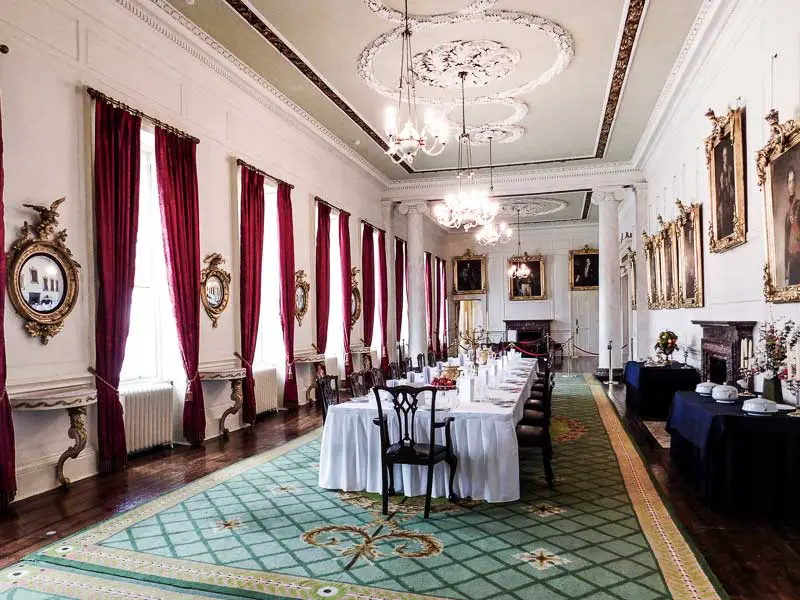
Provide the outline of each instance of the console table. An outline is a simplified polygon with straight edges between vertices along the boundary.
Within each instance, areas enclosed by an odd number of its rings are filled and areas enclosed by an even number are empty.
[[[243,403],[243,381],[246,376],[246,369],[239,367],[224,367],[224,368],[204,370],[199,372],[199,377],[201,381],[230,381],[231,389],[231,398],[233,405],[225,410],[220,418],[219,425],[220,435],[224,437],[228,437],[229,431],[225,426],[225,421],[229,415],[236,414],[240,411]]]
[[[84,418],[87,412],[87,407],[97,402],[97,391],[94,387],[86,386],[57,390],[47,390],[10,395],[9,399],[13,410],[22,411],[37,411],[66,410],[70,418],[69,437],[74,440],[74,444],[60,455],[55,467],[55,476],[60,485],[65,489],[70,487],[70,479],[64,476],[64,463],[68,458],[76,459],[85,448],[88,438]]]
[[[630,416],[646,419],[665,420],[670,411],[671,403],[676,392],[684,390],[693,390],[700,381],[700,375],[695,369],[678,364],[673,364],[662,366],[648,366],[643,363],[630,361],[625,365],[624,374],[624,381],[626,389],[626,413]]]

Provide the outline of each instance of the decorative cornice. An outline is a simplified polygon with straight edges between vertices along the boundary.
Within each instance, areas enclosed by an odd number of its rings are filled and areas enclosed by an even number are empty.
[[[179,47],[247,95],[294,127],[302,126],[325,141],[385,186],[392,181],[371,163],[289,98],[165,0],[114,0],[118,6],[126,10],[152,29]],[[160,11],[158,16],[145,8],[145,3]],[[162,17],[169,17],[168,22]]]
[[[643,168],[644,158],[663,131],[663,124],[677,103],[677,95],[682,81],[691,79],[689,71],[694,71],[703,64],[702,58],[707,54],[716,38],[710,31],[713,26],[721,27],[727,20],[735,5],[738,4],[737,0],[703,0],[702,4],[658,98],[633,154],[632,163],[639,168]],[[719,16],[726,10],[724,19]]]
[[[644,181],[643,174],[629,163],[623,162],[553,168],[530,169],[510,172],[494,173],[494,184],[497,195],[518,189],[523,192],[538,193],[601,187],[632,185]],[[384,193],[384,199],[439,199],[453,186],[453,178],[445,176],[418,178],[393,182]],[[488,185],[488,176],[476,176],[475,185]]]

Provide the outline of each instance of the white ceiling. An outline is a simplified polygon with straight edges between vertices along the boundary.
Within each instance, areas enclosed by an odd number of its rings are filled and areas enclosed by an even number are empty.
[[[487,84],[466,89],[468,102],[478,97],[492,97],[490,103],[466,106],[468,127],[502,123],[511,119],[517,141],[493,144],[494,164],[523,165],[565,160],[591,162],[629,160],[699,8],[702,0],[650,0],[640,22],[636,9],[644,0],[409,0],[409,11],[423,20],[411,38],[414,55],[434,50],[434,66],[444,56],[455,72],[464,66]],[[402,9],[402,0],[198,0],[192,6],[181,0],[170,2],[393,180],[415,176],[390,161],[369,131],[383,136],[383,113],[392,101],[375,88],[396,86],[399,69],[400,43],[397,39],[382,46],[379,37],[397,30],[392,9]],[[440,157],[419,157],[413,166],[415,172],[429,174],[456,167],[458,145],[452,142]],[[442,87],[421,81],[416,94],[452,105],[460,99],[460,87]],[[606,145],[600,143],[614,69],[625,80],[616,111],[611,110],[605,118],[612,126]],[[635,43],[627,71],[618,67],[621,32],[626,23]],[[478,145],[472,153],[478,165],[488,164],[488,145]],[[359,73],[359,59],[363,55],[371,59],[370,68]],[[474,41],[490,47],[488,52],[476,58]],[[441,44],[461,53],[442,55]],[[556,72],[548,82],[540,79],[552,68]],[[460,120],[457,103],[451,119]],[[477,12],[456,13],[475,6]],[[294,64],[285,56],[295,52]],[[444,24],[425,22],[430,17]],[[374,76],[372,84],[364,76]]]

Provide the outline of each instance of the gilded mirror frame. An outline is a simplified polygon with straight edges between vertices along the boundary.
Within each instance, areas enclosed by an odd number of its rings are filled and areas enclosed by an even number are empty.
[[[201,299],[206,313],[212,321],[212,327],[217,329],[219,318],[226,309],[230,298],[230,291],[231,275],[220,266],[226,262],[220,253],[210,253],[203,259],[206,267],[201,270],[200,279],[200,291]],[[218,278],[222,286],[222,296],[219,306],[214,306],[209,302],[207,294],[207,286],[208,280],[213,277]]]
[[[44,345],[48,344],[51,338],[56,335],[63,329],[64,321],[76,305],[79,292],[79,274],[80,264],[74,260],[72,253],[66,244],[67,234],[66,229],[57,230],[59,217],[58,208],[67,198],[63,197],[53,202],[49,207],[44,205],[22,204],[37,213],[39,221],[35,226],[24,221],[18,238],[12,244],[7,256],[7,283],[9,298],[16,311],[25,321],[24,327],[31,337],[39,337]],[[37,255],[44,255],[56,263],[64,276],[63,299],[56,309],[46,313],[35,310],[25,299],[22,287],[23,275],[23,267],[29,259]]]
[[[362,310],[362,298],[361,293],[358,287],[358,281],[357,276],[360,271],[359,267],[352,267],[351,273],[352,282],[351,280],[350,319],[350,324],[351,330],[355,325],[361,316]]]
[[[303,269],[295,271],[295,317],[299,326],[302,326],[302,320],[308,311],[310,298],[310,285],[307,280]],[[302,307],[298,306],[297,299],[298,292],[302,293],[304,300]]]

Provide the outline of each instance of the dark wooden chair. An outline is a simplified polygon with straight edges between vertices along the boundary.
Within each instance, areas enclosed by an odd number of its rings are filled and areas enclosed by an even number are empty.
[[[551,378],[546,389],[541,399],[534,399],[526,401],[523,411],[521,422],[526,425],[540,426],[545,423],[549,424],[552,414],[552,395],[554,387],[554,380]]]
[[[436,357],[433,351],[429,351],[427,354],[427,366],[432,367],[436,366]]]
[[[404,375],[408,373],[409,372],[414,370],[413,363],[412,359],[408,356],[401,365],[404,371]]]
[[[405,375],[405,374],[401,366],[396,362],[389,362],[389,372],[390,378],[395,380],[402,379]]]
[[[417,355],[417,365],[416,372],[420,373],[424,371],[425,364],[425,360],[426,360],[425,356],[422,352]]]
[[[321,402],[323,411],[323,425],[324,425],[329,408],[333,405],[340,403],[339,384],[339,378],[335,375],[326,376],[319,377],[316,381],[316,396],[318,401]]]
[[[450,424],[454,421],[453,417],[447,417],[444,421],[436,422],[435,406],[437,389],[429,386],[423,387],[400,386],[392,388],[378,386],[373,389],[378,409],[378,416],[373,422],[380,427],[382,478],[382,508],[384,516],[388,514],[388,497],[395,494],[393,471],[395,464],[427,466],[427,483],[425,500],[424,517],[429,518],[433,484],[434,466],[441,461],[447,462],[449,469],[449,498],[451,502],[457,500],[453,487],[458,460],[453,451]],[[427,393],[431,394],[430,409],[429,441],[417,443],[416,432],[416,419],[420,397]],[[399,438],[393,442],[390,437],[387,415],[383,411],[380,395],[381,391],[387,392],[391,397],[393,406],[397,419],[397,431]],[[445,442],[444,446],[435,443],[436,430],[444,428]]]
[[[377,368],[373,368],[368,371],[365,371],[365,377],[368,388],[373,388],[376,386],[385,386],[386,384],[385,378],[381,370]]]
[[[552,458],[553,454],[549,422],[542,426],[527,425],[521,422],[516,428],[517,441],[520,448],[532,448],[536,447],[541,448],[545,475],[548,487],[554,488],[554,474],[552,468]]]
[[[356,372],[354,371],[349,377],[352,396],[355,397],[361,397],[367,395],[369,391],[369,388],[366,375],[367,372],[363,371]]]

